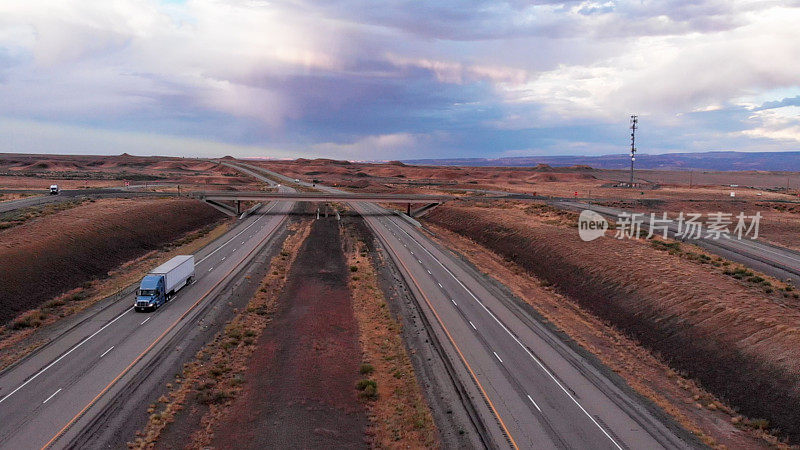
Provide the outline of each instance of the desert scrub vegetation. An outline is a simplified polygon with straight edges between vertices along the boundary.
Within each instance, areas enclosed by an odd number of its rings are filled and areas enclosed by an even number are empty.
[[[3,230],[21,225],[34,219],[52,214],[79,206],[89,201],[87,198],[77,198],[77,199],[43,205],[17,209],[0,215],[0,230]]]
[[[650,245],[654,248],[699,264],[711,266],[718,272],[737,280],[749,287],[761,290],[766,294],[774,294],[785,299],[800,299],[800,294],[796,292],[790,280],[783,281],[754,271],[739,264],[708,253],[696,246],[691,244],[664,240],[660,238],[649,239]]]
[[[9,366],[45,343],[42,339],[36,338],[38,329],[52,325],[62,319],[76,314],[103,299],[122,296],[133,288],[150,269],[179,254],[194,253],[226,232],[233,222],[225,221],[221,223],[205,226],[198,230],[191,231],[177,241],[180,245],[167,243],[160,250],[152,251],[138,258],[126,262],[108,272],[107,277],[85,280],[77,287],[44,302],[40,307],[22,313],[10,322],[0,328],[0,370]]]
[[[402,325],[392,316],[379,285],[368,247],[359,237],[354,224],[350,222],[345,228],[343,243],[351,272],[358,272],[360,277],[351,277],[349,283],[353,297],[353,307],[359,330],[359,338],[363,361],[358,372],[363,377],[354,388],[369,410],[370,428],[368,432],[372,437],[372,446],[379,448],[420,447],[440,447],[437,428],[416,377],[414,369],[401,337]]]
[[[241,391],[246,380],[244,373],[250,356],[255,348],[255,344],[272,319],[276,302],[283,288],[296,251],[309,234],[311,222],[303,221],[289,226],[292,233],[284,241],[281,252],[271,259],[266,275],[261,281],[254,295],[243,310],[238,312],[211,341],[199,351],[193,361],[186,363],[174,382],[166,386],[165,401],[152,405],[148,413],[152,415],[143,430],[137,431],[135,439],[127,444],[129,448],[150,448],[155,445],[164,429],[175,420],[177,414],[190,402],[196,402],[206,408],[200,423],[200,429],[192,434],[192,441],[186,445],[193,448],[207,447],[213,439],[213,426],[226,416],[232,402]]]
[[[589,242],[582,242],[574,230],[522,220],[523,214],[510,211],[492,216],[471,208],[444,205],[424,217],[426,222],[472,240],[517,267],[516,271],[553,284],[547,289],[569,300],[621,332],[665,363],[676,373],[697,383],[739,415],[767,419],[770,424],[770,433],[777,429],[783,438],[800,442],[800,411],[795,406],[800,400],[800,308],[795,301],[779,301],[760,284],[755,289],[723,274],[724,262],[713,259],[720,267],[656,250],[645,241],[619,240],[608,237]],[[691,417],[691,412],[672,402],[675,409]],[[717,433],[724,440],[731,434]]]

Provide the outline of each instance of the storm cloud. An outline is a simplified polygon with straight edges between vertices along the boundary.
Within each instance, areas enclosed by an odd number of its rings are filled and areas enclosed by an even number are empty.
[[[800,55],[800,2],[712,1],[445,1],[441,2],[342,0],[331,1],[181,0],[116,0],[76,2],[49,0],[13,0],[0,3],[0,126],[9,138],[0,141],[0,152],[80,152],[88,146],[96,153],[152,153],[215,156],[220,151],[246,156],[317,156],[364,159],[625,152],[629,114],[640,114],[640,152],[731,150],[796,150],[800,139],[798,113]]]

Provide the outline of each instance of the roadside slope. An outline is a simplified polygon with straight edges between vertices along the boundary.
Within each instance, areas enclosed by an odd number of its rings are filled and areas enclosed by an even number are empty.
[[[574,228],[535,223],[521,211],[507,210],[491,215],[486,208],[439,207],[426,218],[431,222],[468,237],[513,261],[575,300],[601,318],[611,323],[666,359],[672,367],[685,371],[698,380],[708,389],[752,417],[769,419],[764,428],[777,428],[794,440],[800,439],[800,414],[795,407],[800,400],[800,307],[795,300],[780,301],[721,274],[640,243],[603,238],[587,243],[581,242]]]
[[[41,218],[0,233],[0,296],[4,306],[0,311],[0,324],[4,324],[22,312],[35,307],[56,296],[95,278],[105,278],[110,270],[125,262],[157,249],[187,232],[219,220],[224,216],[212,208],[198,201],[185,199],[170,200],[160,199],[106,199],[86,204]]]

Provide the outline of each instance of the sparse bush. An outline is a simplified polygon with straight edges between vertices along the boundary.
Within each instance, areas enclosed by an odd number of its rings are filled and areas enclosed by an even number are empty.
[[[362,391],[366,389],[369,386],[377,387],[377,383],[373,380],[367,379],[363,379],[358,381],[357,386],[356,386],[358,390]]]
[[[62,299],[53,299],[44,304],[45,309],[46,308],[54,308],[62,306],[66,304],[66,302]]]
[[[358,271],[358,267],[354,265],[351,265],[350,267],[350,271],[352,272],[356,272]]]
[[[377,390],[377,383],[373,380],[365,379],[361,379],[357,384],[357,388],[360,392],[359,397],[363,399],[372,400],[376,399],[378,395]]]
[[[367,363],[365,363],[361,365],[359,370],[360,374],[365,375],[371,374],[374,370],[373,366]]]

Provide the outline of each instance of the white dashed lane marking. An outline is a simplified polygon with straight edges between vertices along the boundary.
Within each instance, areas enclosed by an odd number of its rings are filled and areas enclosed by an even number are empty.
[[[63,389],[61,388],[60,388],[56,391],[45,400],[44,399],[43,404],[48,402],[50,400]]]
[[[531,402],[537,409],[540,412],[542,412],[541,408],[538,405],[532,398],[530,395],[527,395],[528,398]]]

